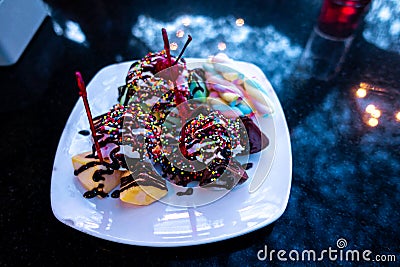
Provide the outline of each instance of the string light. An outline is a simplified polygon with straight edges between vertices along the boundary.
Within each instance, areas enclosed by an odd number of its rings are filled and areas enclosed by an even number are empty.
[[[379,119],[381,115],[381,111],[378,109],[377,109],[375,105],[371,104],[370,104],[365,108],[366,113],[369,113],[371,117],[370,117],[366,123],[370,126],[372,127],[376,127],[379,123],[378,117]]]
[[[396,120],[400,122],[400,111],[398,111],[396,115]]]
[[[359,88],[356,92],[356,96],[359,98],[364,98],[367,94],[367,90],[363,88]]]
[[[376,111],[376,109],[375,105],[371,104],[369,104],[366,108],[365,110],[366,112],[371,114],[375,109]]]
[[[382,127],[386,127],[387,123],[393,122],[400,122],[400,111],[397,104],[391,103],[399,96],[397,92],[390,89],[378,87],[365,82],[360,82],[358,86],[353,89],[354,95],[357,100],[358,107],[364,106],[363,120],[365,124],[371,127],[375,127],[382,123]],[[386,117],[387,114],[393,114],[391,118]],[[379,120],[383,117],[383,121]],[[373,101],[375,103],[370,103]],[[379,108],[376,106],[377,104]]]
[[[376,127],[379,123],[378,119],[374,118],[370,118],[367,123],[368,123],[368,125],[372,127]]]
[[[371,116],[374,118],[379,118],[381,115],[381,111],[377,109],[376,109],[371,112]]]

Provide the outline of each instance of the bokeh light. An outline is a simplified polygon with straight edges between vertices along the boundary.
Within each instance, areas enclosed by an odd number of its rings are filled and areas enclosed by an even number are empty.
[[[377,109],[376,109],[371,112],[371,116],[374,118],[379,118],[381,115],[381,111]]]
[[[176,32],[176,36],[179,38],[182,38],[184,36],[185,32],[183,30],[179,30]]]
[[[400,111],[398,111],[396,115],[396,120],[400,122]]]
[[[188,26],[191,24],[191,21],[189,17],[186,17],[182,19],[182,24],[187,27]]]
[[[240,18],[239,18],[237,19],[236,20],[236,25],[240,27],[244,25],[244,19]]]
[[[178,44],[174,42],[170,43],[170,49],[173,50],[177,50],[178,46]]]
[[[364,98],[367,94],[367,93],[366,89],[362,88],[359,88],[356,92],[356,96],[359,98]]]
[[[376,127],[379,123],[378,119],[374,118],[370,118],[367,123],[368,123],[368,125],[372,127]]]
[[[366,112],[371,114],[376,108],[375,105],[371,104],[369,104],[366,108],[365,110]]]
[[[219,44],[218,42],[218,48],[221,52],[222,51],[226,49],[226,44],[224,42],[220,42]]]

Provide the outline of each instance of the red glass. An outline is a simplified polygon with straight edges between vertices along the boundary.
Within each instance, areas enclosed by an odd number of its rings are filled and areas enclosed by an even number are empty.
[[[351,35],[357,27],[360,19],[369,4],[372,0],[324,0],[318,21],[318,29],[323,33],[333,37],[341,38],[345,38],[351,36]]]

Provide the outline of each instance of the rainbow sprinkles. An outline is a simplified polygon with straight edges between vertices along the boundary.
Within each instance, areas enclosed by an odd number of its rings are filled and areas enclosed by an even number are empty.
[[[266,148],[269,142],[268,137],[257,127],[256,116],[270,116],[273,112],[273,107],[263,93],[263,87],[256,81],[229,67],[233,61],[224,55],[220,54],[210,58],[199,67],[189,69],[182,55],[184,50],[176,57],[170,55],[168,37],[163,28],[164,50],[154,53],[149,53],[143,58],[133,63],[126,76],[126,85],[118,87],[118,102],[107,112],[92,119],[89,111],[88,116],[91,127],[93,147],[92,151],[85,151],[72,157],[75,175],[85,189],[83,196],[87,198],[99,197],[104,198],[109,196],[134,205],[148,205],[168,195],[168,184],[188,188],[183,195],[187,197],[193,192],[193,185],[209,190],[229,190],[249,179],[246,170],[251,165],[243,159]],[[190,35],[185,48],[191,41]],[[82,91],[83,81],[79,85]]]

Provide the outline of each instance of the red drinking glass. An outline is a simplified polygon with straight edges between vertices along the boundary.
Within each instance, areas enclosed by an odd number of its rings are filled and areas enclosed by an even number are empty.
[[[357,27],[359,22],[360,18],[364,13],[371,1],[372,0],[324,0],[318,21],[318,29],[323,33],[330,36],[338,38],[346,38],[352,35],[352,34]]]

